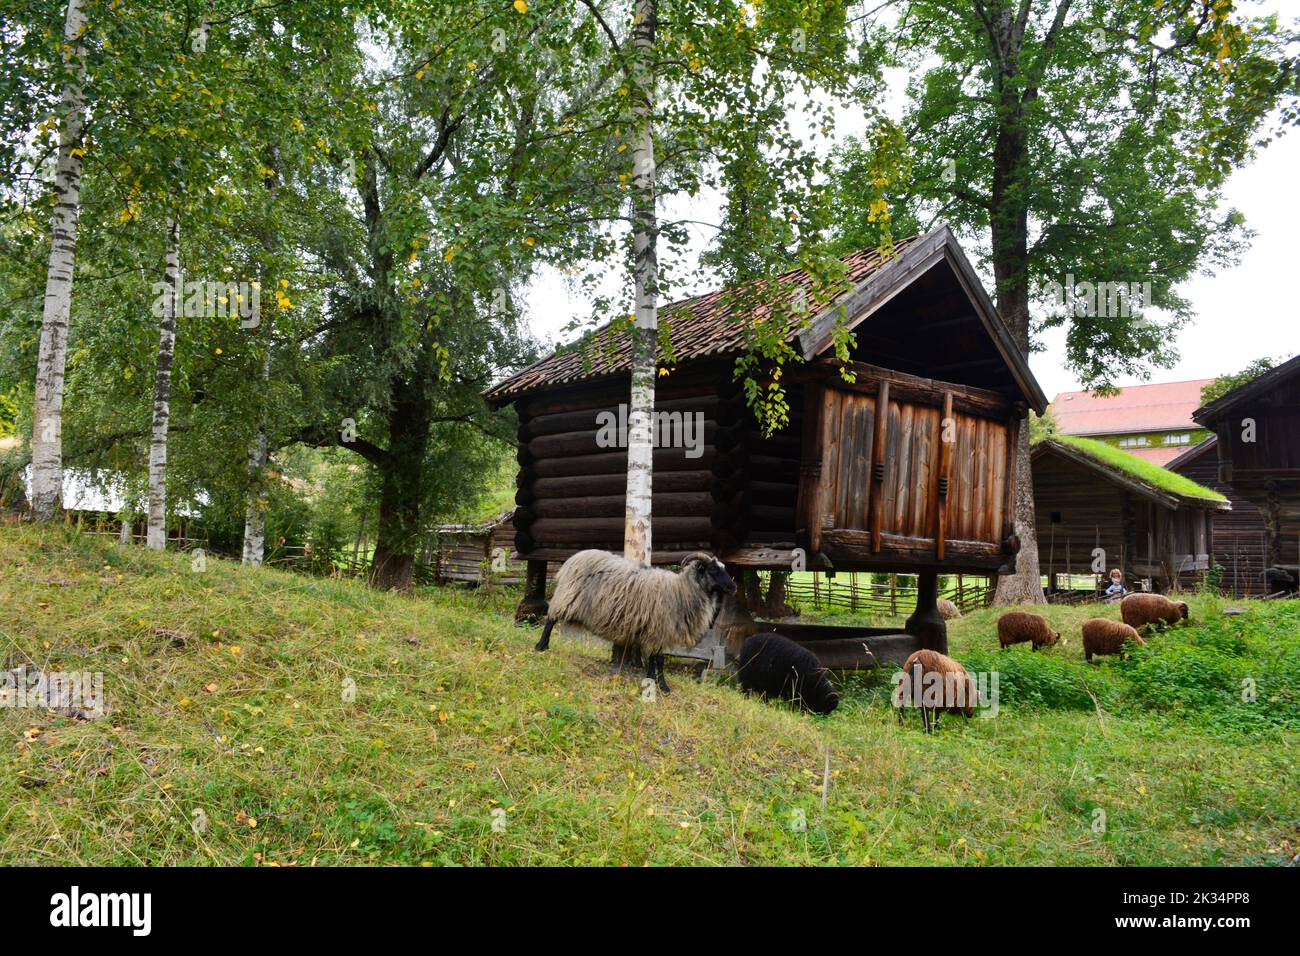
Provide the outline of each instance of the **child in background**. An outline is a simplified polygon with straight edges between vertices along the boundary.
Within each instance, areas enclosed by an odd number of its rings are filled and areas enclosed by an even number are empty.
[[[1123,577],[1122,572],[1118,569],[1112,569],[1109,576],[1110,580],[1110,584],[1105,593],[1106,600],[1112,601],[1121,599],[1127,593],[1123,583]]]

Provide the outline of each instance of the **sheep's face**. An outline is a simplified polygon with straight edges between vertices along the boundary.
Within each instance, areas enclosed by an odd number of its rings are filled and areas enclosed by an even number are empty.
[[[1044,646],[1055,646],[1060,639],[1060,635],[1057,631],[1049,629],[1047,638],[1044,642]]]
[[[683,562],[682,573],[690,575],[703,590],[712,597],[717,598],[735,593],[737,588],[722,562],[707,553],[700,552],[688,556]]]
[[[1184,620],[1190,620],[1189,609],[1187,602],[1178,602],[1176,606],[1179,613],[1179,617]]]

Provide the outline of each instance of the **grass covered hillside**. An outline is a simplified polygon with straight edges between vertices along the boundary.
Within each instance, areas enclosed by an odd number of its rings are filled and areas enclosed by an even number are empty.
[[[430,591],[414,599],[376,593],[357,585],[211,561],[199,572],[184,555],[159,555],[64,531],[0,525],[0,655],[4,666],[103,672],[109,713],[89,722],[36,709],[0,708],[0,863],[321,865],[338,864],[1283,864],[1300,852],[1300,603],[1248,603],[1245,615],[1224,618],[1213,598],[1193,599],[1193,625],[1157,637],[1130,660],[1084,665],[1076,634],[1080,619],[1117,610],[1047,609],[1070,644],[1032,655],[1026,646],[998,653],[991,610],[951,624],[953,653],[970,668],[998,669],[1001,697],[996,719],[948,718],[934,737],[923,736],[914,713],[901,729],[885,703],[889,686],[883,679],[853,684],[841,709],[823,721],[746,699],[731,687],[670,672],[673,695],[643,703],[636,680],[607,677],[605,649],[558,637],[547,655],[531,651],[537,632],[512,625],[513,592]],[[825,755],[831,768],[822,809]]]

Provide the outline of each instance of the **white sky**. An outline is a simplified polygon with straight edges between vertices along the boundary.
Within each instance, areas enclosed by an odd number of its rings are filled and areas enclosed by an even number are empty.
[[[1195,276],[1179,288],[1194,308],[1195,319],[1179,333],[1176,349],[1181,358],[1172,368],[1152,370],[1149,382],[1167,382],[1210,377],[1241,370],[1258,357],[1285,358],[1300,352],[1300,306],[1292,293],[1294,277],[1300,272],[1300,245],[1294,238],[1300,219],[1300,192],[1295,175],[1300,168],[1300,129],[1260,150],[1253,164],[1232,174],[1223,192],[1223,207],[1238,209],[1257,234],[1237,265],[1214,276]],[[586,299],[570,294],[560,274],[545,270],[527,289],[523,297],[533,333],[546,341],[561,341],[563,327],[574,318],[590,313]],[[1065,328],[1051,330],[1040,339],[1046,350],[1032,354],[1030,365],[1049,400],[1059,392],[1083,387],[1065,364]],[[660,210],[666,218],[685,218],[716,223],[720,218],[718,196],[708,196]],[[861,133],[862,119],[839,111],[837,138]],[[901,110],[903,75],[895,75],[891,81],[890,112]],[[704,249],[711,237],[710,230],[694,226],[691,258]],[[630,287],[630,277],[611,274],[601,286],[609,294]],[[1250,10],[1275,11],[1287,16],[1288,0],[1272,0]],[[1119,376],[1116,386],[1139,384],[1143,379]],[[991,288],[990,276],[984,276],[986,287]]]

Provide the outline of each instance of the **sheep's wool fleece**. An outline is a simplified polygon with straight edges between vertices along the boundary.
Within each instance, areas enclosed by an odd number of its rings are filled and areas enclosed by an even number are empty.
[[[588,549],[569,557],[557,574],[555,591],[547,612],[559,624],[577,625],[613,643],[639,645],[645,653],[653,654],[678,645],[693,646],[701,640],[715,613],[714,600],[684,576],[664,569],[641,566],[609,552]]]
[[[926,675],[935,674],[944,675],[944,687],[945,701],[958,706],[944,706],[944,710],[953,713],[963,713],[970,717],[979,703],[978,690],[974,680],[964,666],[951,657],[930,649],[921,649],[912,653],[907,659],[902,668],[904,679],[894,691],[894,706],[901,706],[907,695],[915,692],[911,690],[910,681],[915,665],[920,665],[924,681]],[[948,695],[955,695],[957,691],[955,684],[958,680],[964,684],[964,690],[960,699],[954,696],[950,699]]]
[[[1151,593],[1136,593],[1126,596],[1121,603],[1121,615],[1125,623],[1135,628],[1161,621],[1168,624],[1175,624],[1183,617],[1179,605],[1163,595]]]
[[[1133,627],[1122,622],[1101,618],[1086,620],[1082,626],[1082,639],[1085,652],[1097,655],[1119,654],[1122,650],[1125,640],[1131,640],[1139,644],[1146,643]]]
[[[1028,612],[1012,611],[1003,614],[997,621],[997,630],[1000,643],[1004,646],[1029,641],[1035,644],[1046,644],[1051,641],[1053,632],[1048,622],[1043,617]]]

